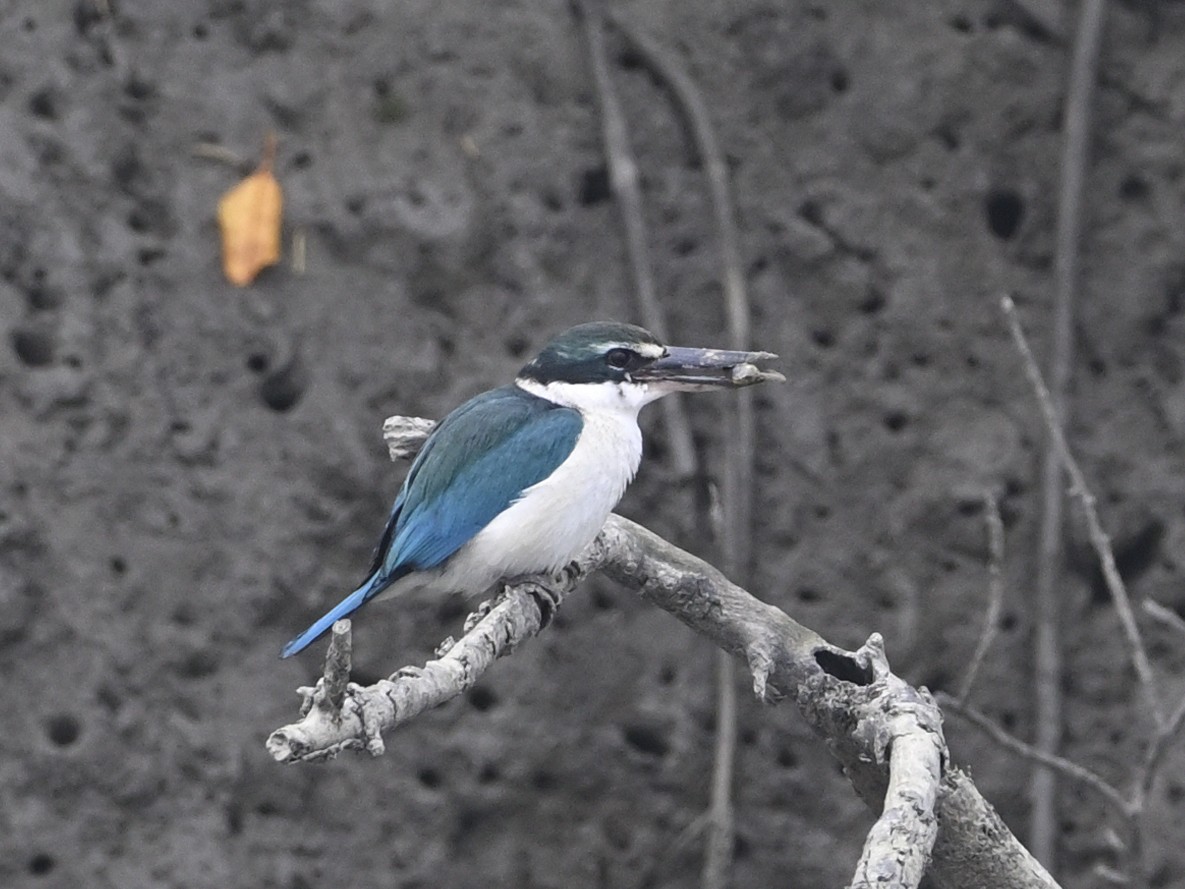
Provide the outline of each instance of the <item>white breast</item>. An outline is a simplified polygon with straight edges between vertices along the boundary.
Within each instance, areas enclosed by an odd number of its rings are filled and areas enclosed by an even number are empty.
[[[636,417],[641,406],[658,395],[635,385],[603,384],[577,387],[554,383],[546,386],[521,380],[519,385],[536,395],[579,409],[584,425],[571,455],[552,475],[526,490],[522,497],[495,518],[450,560],[441,579],[444,586],[479,594],[501,577],[556,572],[573,559],[594,539],[636,473],[641,459],[642,440]]]

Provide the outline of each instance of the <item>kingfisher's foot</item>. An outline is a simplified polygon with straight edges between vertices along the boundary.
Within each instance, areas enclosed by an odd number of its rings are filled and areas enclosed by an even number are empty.
[[[540,609],[541,629],[549,626],[558,611],[563,598],[563,593],[548,586],[535,582],[529,582],[523,585],[526,592],[531,595]]]

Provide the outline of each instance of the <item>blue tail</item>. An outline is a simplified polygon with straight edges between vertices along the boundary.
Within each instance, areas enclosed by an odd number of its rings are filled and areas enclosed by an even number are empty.
[[[287,658],[300,652],[332,627],[335,622],[351,614],[390,584],[390,578],[383,577],[377,571],[358,588],[301,634],[286,644],[280,654],[281,658]]]

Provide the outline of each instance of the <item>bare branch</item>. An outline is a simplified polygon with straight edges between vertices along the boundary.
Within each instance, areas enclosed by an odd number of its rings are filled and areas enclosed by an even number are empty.
[[[937,697],[940,704],[946,711],[955,713],[969,722],[1002,747],[1031,762],[1042,765],[1092,789],[1126,822],[1130,821],[1132,814],[1131,806],[1119,791],[1096,773],[1062,757],[1046,753],[1008,733],[980,711],[940,692]]]
[[[850,887],[892,886],[907,889],[918,886],[925,872],[938,832],[938,825],[935,810],[946,753],[940,722],[934,723],[935,711],[932,699],[923,691],[922,703],[918,708],[901,707],[885,726],[888,739],[883,748],[888,759],[889,777],[882,813],[868,835]],[[880,662],[873,668],[884,675],[889,670],[881,648],[872,655]]]
[[[436,421],[424,418],[394,416],[387,418],[383,425],[382,433],[389,450],[390,459],[396,462],[413,458],[429,434],[436,425]]]
[[[1042,462],[1042,509],[1035,595],[1036,746],[1047,754],[1057,752],[1062,730],[1062,657],[1057,633],[1062,607],[1058,586],[1059,570],[1062,562],[1063,490],[1061,457],[1049,439],[1059,436],[1067,414],[1066,396],[1072,368],[1074,303],[1078,284],[1083,192],[1104,0],[1087,0],[1081,5],[1070,70],[1065,104],[1055,252],[1054,315],[1052,334],[1047,422],[1049,431]],[[1031,791],[1033,806],[1031,841],[1034,853],[1043,860],[1052,863],[1056,849],[1056,818],[1053,775],[1043,769],[1034,774]]]
[[[1180,634],[1185,638],[1185,619],[1172,610],[1151,599],[1145,599],[1142,603],[1142,607],[1145,613],[1162,625]]]
[[[951,768],[943,778],[938,805],[939,829],[928,874],[934,884],[941,889],[999,887],[1011,889],[1057,889],[1057,884],[1041,864],[1010,833],[996,812],[978,792],[970,778],[959,769]],[[971,857],[963,857],[968,850],[975,850]],[[997,841],[1002,837],[1008,838],[1003,842]]]
[[[1049,392],[1044,383],[1038,366],[1020,325],[1012,298],[1003,296],[1002,305],[1014,341],[1021,355],[1025,371],[1038,400],[1052,444],[1071,481],[1071,493],[1078,499],[1087,523],[1090,540],[1102,567],[1104,577],[1124,631],[1142,694],[1145,696],[1158,727],[1163,727],[1165,721],[1151,666],[1136,623],[1128,592],[1116,565],[1109,537],[1103,528],[1095,504],[1095,500],[1060,428]]]
[[[472,686],[497,659],[537,633],[564,595],[582,581],[604,558],[604,549],[598,540],[579,560],[546,585],[530,580],[507,588],[499,602],[468,632],[422,668],[405,668],[388,679],[364,688],[352,683],[347,686],[340,711],[335,715],[329,707],[317,706],[327,682],[320,680],[311,705],[300,722],[276,730],[267,740],[268,751],[278,762],[301,762],[335,757],[340,751],[364,749],[376,756],[386,751],[381,734],[459,695]]]
[[[376,756],[385,750],[381,734],[469,688],[492,662],[541,629],[546,614],[587,574],[597,569],[671,614],[733,656],[745,659],[758,698],[772,702],[793,695],[801,712],[843,766],[856,792],[883,816],[862,858],[858,880],[896,872],[909,881],[926,860],[935,814],[938,830],[929,870],[943,889],[1004,885],[1026,889],[1056,889],[1056,884],[1011,834],[965,774],[954,768],[940,769],[946,755],[939,710],[928,693],[913,688],[891,672],[878,634],[854,653],[837,649],[778,609],[758,600],[710,565],[624,518],[612,515],[591,547],[558,578],[534,578],[509,588],[502,600],[456,642],[449,641],[424,668],[408,668],[367,688],[349,684],[336,722],[315,705],[302,708],[304,719],[272,733],[267,749],[278,761],[297,762],[331,757],[345,749],[366,749]],[[432,426],[427,423],[392,417],[383,428],[413,451]],[[317,689],[301,689],[310,706],[327,683],[323,679]],[[905,847],[897,841],[898,828],[913,838]],[[927,783],[942,777],[936,791]],[[929,816],[932,795],[938,802]]]
[[[1138,782],[1133,805],[1137,811],[1142,812],[1159,772],[1165,756],[1173,743],[1182,733],[1185,728],[1185,699],[1184,697],[1162,726],[1158,728],[1150,742],[1138,777]]]
[[[1003,600],[1002,568],[1004,559],[1004,529],[996,496],[990,491],[984,493],[985,521],[988,532],[989,554],[989,603],[985,615],[983,628],[968,670],[958,696],[960,703],[966,703],[985,656],[997,634]]]
[[[334,623],[326,656],[323,678],[324,700],[329,709],[329,714],[336,720],[340,720],[341,709],[352,666],[352,647],[351,620],[343,619]]]
[[[764,604],[730,582],[715,569],[626,519],[612,515],[595,543],[558,579],[539,579],[512,587],[502,601],[460,640],[422,668],[405,670],[370,687],[348,686],[338,723],[314,705],[300,722],[278,730],[268,740],[268,750],[278,761],[297,762],[331,757],[346,749],[365,749],[376,755],[384,752],[383,733],[469,688],[494,660],[537,632],[542,623],[541,601],[554,602],[596,566],[732,654],[745,657],[764,699],[772,701],[793,694],[805,718],[827,742],[862,798],[878,808],[891,786],[896,787],[883,829],[915,816],[924,822],[929,792],[919,791],[919,774],[938,774],[932,766],[907,764],[933,761],[922,739],[902,740],[918,731],[942,751],[941,717],[933,701],[890,673],[878,635],[855,653],[837,649],[772,606]],[[939,837],[946,831],[962,839],[936,844],[932,864],[946,876],[940,885],[947,887],[1015,886],[1050,887],[1057,885],[1035,864],[962,773],[949,769],[938,792]],[[874,859],[873,851],[890,849],[878,841],[862,861],[862,873],[874,875],[896,865]],[[910,855],[926,856],[925,823],[910,829],[919,842]],[[966,824],[965,818],[987,819],[992,829],[990,844],[983,841],[983,827]],[[898,764],[911,770],[894,779],[891,772],[899,751]]]
[[[732,799],[732,788],[736,757],[737,737],[736,661],[721,650],[716,655],[716,719],[712,774],[708,808],[706,814],[704,855],[700,884],[703,889],[722,889],[727,883],[728,868],[732,860],[735,835],[734,810]]]

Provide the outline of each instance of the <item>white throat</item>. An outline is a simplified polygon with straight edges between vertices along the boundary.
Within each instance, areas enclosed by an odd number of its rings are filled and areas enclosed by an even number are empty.
[[[556,381],[545,384],[525,378],[516,379],[516,386],[533,395],[563,406],[574,408],[587,417],[594,415],[623,415],[635,418],[642,407],[669,393],[665,388],[637,382],[606,382],[578,384]]]

